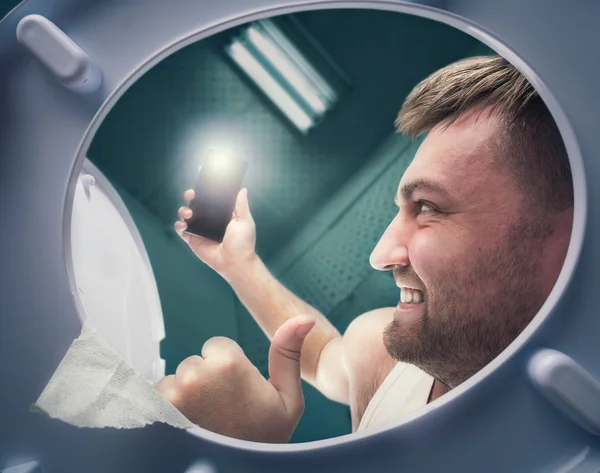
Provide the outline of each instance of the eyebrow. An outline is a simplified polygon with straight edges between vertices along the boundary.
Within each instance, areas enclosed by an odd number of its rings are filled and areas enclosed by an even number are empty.
[[[445,196],[449,195],[447,190],[442,186],[436,182],[425,179],[419,179],[403,185],[394,199],[394,203],[399,207],[399,196],[405,201],[411,200],[414,193],[418,190],[426,190],[439,193]]]

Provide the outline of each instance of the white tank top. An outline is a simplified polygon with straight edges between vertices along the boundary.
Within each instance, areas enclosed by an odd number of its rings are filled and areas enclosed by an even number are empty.
[[[357,431],[373,427],[377,427],[396,422],[402,417],[426,405],[434,382],[434,378],[413,365],[399,362],[384,380],[369,403],[362,418]]]

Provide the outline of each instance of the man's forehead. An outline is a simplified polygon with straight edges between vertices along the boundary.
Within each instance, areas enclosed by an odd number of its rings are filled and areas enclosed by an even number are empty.
[[[434,191],[444,191],[457,197],[474,192],[476,188],[484,186],[493,177],[492,160],[493,147],[498,129],[498,122],[493,118],[476,117],[462,120],[445,129],[440,126],[433,129],[424,140],[403,176],[398,189],[398,197],[406,197],[409,192],[418,188]]]
[[[421,147],[404,173],[397,189],[397,199],[410,200],[415,191],[426,191],[430,193],[442,194],[446,196],[454,196],[460,198],[463,191],[467,191],[466,187],[471,187],[474,174],[474,169],[466,164],[464,160],[456,159],[452,156],[450,151],[437,150],[433,153],[427,152],[421,152]]]

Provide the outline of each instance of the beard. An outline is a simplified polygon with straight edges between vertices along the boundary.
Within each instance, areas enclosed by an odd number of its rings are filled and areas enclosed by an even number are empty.
[[[415,365],[449,387],[454,388],[479,371],[503,351],[521,332],[536,314],[547,296],[536,289],[542,253],[543,242],[549,233],[547,226],[518,220],[501,240],[491,249],[472,252],[468,260],[455,261],[445,269],[432,276],[429,287],[422,284],[424,297],[421,318],[415,320],[398,311],[384,333],[384,343],[389,354],[399,361]],[[406,281],[420,281],[412,268],[408,266],[394,268],[394,275]]]

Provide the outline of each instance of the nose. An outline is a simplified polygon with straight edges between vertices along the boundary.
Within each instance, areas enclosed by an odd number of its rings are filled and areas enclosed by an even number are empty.
[[[389,225],[380,239],[370,256],[370,263],[373,268],[380,271],[388,271],[397,266],[409,266],[408,243],[409,237],[407,225],[402,222],[402,218],[399,213]]]

